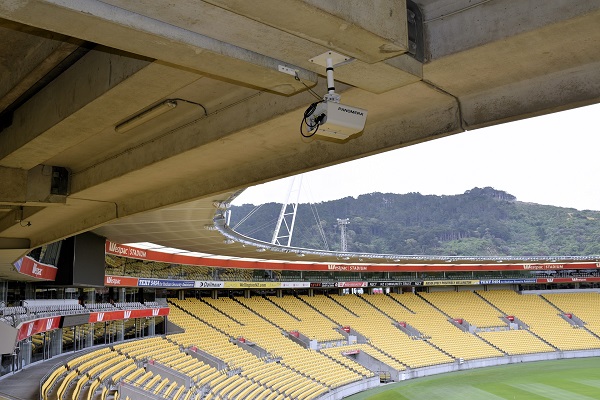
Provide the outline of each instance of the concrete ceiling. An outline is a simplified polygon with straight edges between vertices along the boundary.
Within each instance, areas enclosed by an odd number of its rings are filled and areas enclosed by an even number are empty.
[[[17,279],[11,263],[30,249],[89,229],[120,243],[148,241],[192,251],[255,258],[256,250],[238,245],[226,245],[218,232],[206,230],[215,215],[214,200],[223,200],[248,186],[477,128],[599,102],[600,89],[600,1],[538,0],[422,0],[416,2],[421,34],[415,36],[407,21],[405,1],[394,0],[258,0],[251,2],[237,0],[131,2],[123,0],[21,0],[0,3],[0,235],[0,278]],[[363,135],[346,143],[303,139],[298,131],[304,109],[315,100],[306,88],[325,94],[324,68],[309,60],[331,49],[351,57],[351,61],[335,68],[335,76],[342,103],[369,110]],[[167,100],[175,100],[178,106],[124,133],[117,133],[114,127]],[[68,196],[48,192],[53,166],[69,169]],[[286,254],[260,253],[261,258],[285,258]],[[279,71],[281,67],[296,70],[299,79]],[[416,41],[418,57],[412,56]]]

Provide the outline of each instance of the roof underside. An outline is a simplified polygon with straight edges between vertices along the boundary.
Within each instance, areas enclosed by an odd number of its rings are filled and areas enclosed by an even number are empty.
[[[150,242],[196,252],[255,258],[255,249],[226,243],[218,231],[204,229],[213,223],[216,201],[223,201],[245,187],[472,129],[591,104],[600,99],[600,2],[484,0],[474,4],[468,0],[423,0],[408,4],[422,20],[417,36],[407,24],[405,1],[381,0],[373,4],[359,0],[258,0],[251,2],[224,0],[139,3],[122,0],[86,1],[26,0],[0,4],[0,249],[0,279],[19,279],[10,264],[28,250],[90,229],[119,243]],[[364,134],[346,143],[302,139],[298,131],[303,110],[314,100],[306,86],[323,95],[326,91],[323,67],[308,60],[331,49],[353,59],[335,69],[336,86],[343,103],[369,110]],[[177,106],[121,134],[114,127],[169,99],[176,101]],[[53,165],[69,170],[68,193],[52,192]],[[279,259],[287,254],[264,252],[259,257]],[[280,66],[296,70],[299,79],[279,71]],[[409,54],[412,40],[420,50],[416,58]]]

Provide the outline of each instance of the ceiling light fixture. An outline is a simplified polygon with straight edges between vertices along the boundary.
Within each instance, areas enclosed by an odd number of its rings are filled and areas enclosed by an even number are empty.
[[[118,133],[125,133],[173,109],[177,106],[177,102],[173,100],[167,100],[151,108],[140,113],[117,125],[116,124],[115,131]]]

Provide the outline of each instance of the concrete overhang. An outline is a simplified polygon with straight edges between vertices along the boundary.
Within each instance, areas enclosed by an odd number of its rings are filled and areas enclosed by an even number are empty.
[[[376,61],[368,56],[378,41],[363,41],[354,61],[335,68],[342,102],[370,111],[363,135],[344,144],[321,141],[303,141],[298,131],[304,109],[315,101],[302,82],[322,96],[326,91],[322,68],[307,60],[329,49],[330,33],[304,32],[270,14],[267,22],[244,10],[244,1],[178,2],[167,8],[160,1],[143,5],[122,0],[98,1],[33,0],[0,4],[0,17],[5,18],[0,35],[26,47],[9,55],[24,60],[0,61],[4,76],[0,86],[0,104],[14,107],[11,124],[0,131],[0,174],[8,184],[2,195],[17,204],[23,197],[26,173],[42,164],[70,169],[70,191],[61,207],[30,206],[24,210],[29,226],[15,223],[14,208],[0,209],[0,240],[20,242],[0,253],[0,273],[11,270],[14,259],[31,248],[92,229],[119,243],[148,241],[205,253],[255,255],[255,249],[225,244],[222,234],[202,228],[213,221],[215,200],[221,200],[248,186],[476,128],[599,102],[600,96],[599,4],[591,2],[486,1],[480,2],[440,0],[418,1],[424,18],[425,64],[403,54]],[[125,133],[116,133],[115,126],[167,100],[177,100],[177,108]],[[396,38],[334,10],[319,10],[317,21],[344,20],[363,37],[373,35],[397,44]],[[73,43],[94,42],[65,70],[38,88],[31,83],[72,50]],[[280,63],[298,70],[300,81],[276,70]],[[281,4],[306,8],[312,1],[286,0]],[[350,53],[347,43],[334,36],[336,49]],[[14,102],[29,89],[36,87],[21,105]],[[257,7],[268,7],[278,2],[257,0]],[[194,3],[203,13],[189,12]],[[350,2],[360,9],[366,2]]]

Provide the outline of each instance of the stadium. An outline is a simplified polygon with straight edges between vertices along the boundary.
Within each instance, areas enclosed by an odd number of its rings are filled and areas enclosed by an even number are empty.
[[[213,0],[164,2],[25,0],[0,2],[0,290],[0,399],[43,399],[293,400],[459,398],[597,398],[600,350],[600,257],[596,255],[538,254],[510,257],[348,252],[343,234],[339,251],[290,246],[294,214],[282,211],[271,243],[240,234],[230,223],[232,202],[250,186],[469,131],[599,103],[600,7],[592,2],[481,0],[377,0],[261,0],[245,2]],[[512,155],[489,155],[494,162],[513,162]]]

